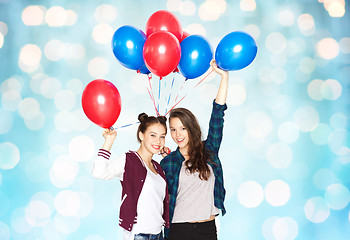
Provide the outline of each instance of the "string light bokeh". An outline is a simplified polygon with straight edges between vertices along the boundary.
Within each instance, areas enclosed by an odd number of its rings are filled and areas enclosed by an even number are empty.
[[[93,159],[103,142],[102,129],[90,122],[82,110],[81,96],[85,86],[92,80],[101,78],[111,81],[119,90],[122,100],[122,111],[115,127],[137,122],[137,115],[142,112],[155,115],[155,109],[147,91],[148,77],[125,68],[114,57],[111,46],[112,33],[125,24],[144,30],[147,20],[154,11],[165,9],[173,12],[179,19],[185,31],[207,37],[214,50],[224,35],[234,31],[246,31],[257,41],[258,53],[252,64],[242,70],[230,72],[230,81],[225,119],[224,136],[220,152],[227,192],[225,202],[227,214],[217,220],[219,239],[255,239],[282,240],[297,239],[342,240],[350,237],[350,133],[350,30],[349,3],[344,0],[261,1],[251,0],[230,1],[220,0],[114,1],[110,0],[96,1],[26,1],[0,0],[0,240],[71,239],[96,240],[122,238],[122,232],[117,223],[121,191],[119,180],[105,181],[94,179],[91,174]],[[218,88],[219,76],[212,74],[195,89],[198,79],[186,81],[179,73],[173,73],[159,81],[155,75],[152,79],[152,87],[161,114],[170,109],[176,95],[186,97],[178,106],[189,108],[198,118],[206,137],[211,106]],[[115,157],[126,151],[137,148],[136,125],[120,128],[111,155]],[[166,144],[172,149],[177,148],[167,135]],[[170,93],[171,101],[167,104]]]

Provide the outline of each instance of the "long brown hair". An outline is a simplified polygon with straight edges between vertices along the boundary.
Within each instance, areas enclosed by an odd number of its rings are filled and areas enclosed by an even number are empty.
[[[141,113],[140,115],[139,113],[138,119],[140,122],[137,132],[137,139],[139,143],[141,143],[141,139],[139,137],[139,133],[145,133],[148,127],[154,124],[160,123],[165,129],[165,133],[167,133],[166,118],[165,116],[159,116],[157,117],[153,116],[149,116],[145,113]]]
[[[192,112],[185,108],[175,108],[170,112],[169,121],[173,118],[179,118],[181,122],[186,129],[189,135],[188,150],[189,160],[186,161],[185,164],[190,173],[193,173],[198,170],[199,172],[199,178],[203,180],[208,180],[210,173],[209,166],[208,168],[207,162],[210,161],[211,154],[204,146],[202,139],[202,133],[197,119]]]

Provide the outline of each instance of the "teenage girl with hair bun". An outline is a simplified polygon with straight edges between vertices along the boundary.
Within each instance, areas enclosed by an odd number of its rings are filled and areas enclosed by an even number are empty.
[[[162,226],[169,228],[169,198],[165,175],[160,165],[152,159],[153,155],[163,151],[167,131],[166,118],[162,116],[156,117],[141,113],[138,117],[140,123],[137,132],[137,139],[140,144],[138,151],[130,151],[121,155],[119,158],[109,160],[111,155],[110,150],[115,140],[117,133],[115,129],[104,129],[102,134],[105,139],[103,146],[99,150],[94,162],[93,171],[93,176],[100,179],[107,180],[117,177],[120,179],[122,187],[122,194],[119,217],[119,225],[123,228],[124,234],[124,240],[163,239]]]

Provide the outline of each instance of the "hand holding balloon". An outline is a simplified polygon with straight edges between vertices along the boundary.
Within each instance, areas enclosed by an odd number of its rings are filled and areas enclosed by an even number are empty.
[[[105,141],[102,147],[102,149],[107,150],[105,151],[110,151],[111,148],[117,135],[116,129],[106,128],[104,129],[102,134],[105,139]]]
[[[217,73],[223,77],[228,77],[229,73],[228,71],[223,70],[218,67],[216,62],[213,58],[213,60],[211,60],[210,64],[213,70]]]
[[[219,87],[217,95],[215,99],[215,101],[217,104],[224,105],[226,101],[227,95],[228,86],[229,76],[229,72],[218,68],[218,67],[215,60],[212,60],[210,64],[214,71],[221,75],[221,78]]]
[[[116,138],[117,134],[116,129],[112,128],[107,128],[103,129],[103,134],[102,132],[103,137],[107,140],[107,139],[114,140]]]

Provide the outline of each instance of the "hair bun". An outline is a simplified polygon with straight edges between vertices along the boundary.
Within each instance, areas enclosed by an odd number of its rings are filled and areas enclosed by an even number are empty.
[[[138,115],[138,119],[141,123],[142,122],[149,117],[148,116],[146,113],[141,113]]]
[[[161,121],[166,122],[167,120],[166,116],[158,116],[157,118]]]

